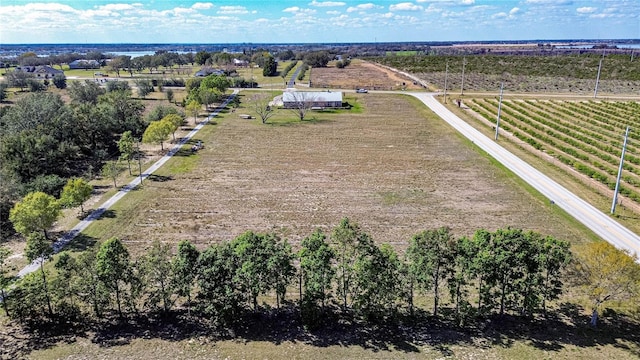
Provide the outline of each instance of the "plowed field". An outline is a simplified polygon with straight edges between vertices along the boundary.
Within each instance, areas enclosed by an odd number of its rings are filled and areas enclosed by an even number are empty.
[[[456,235],[471,235],[478,228],[494,229],[509,226],[534,230],[580,242],[588,236],[571,226],[546,201],[533,198],[517,183],[476,151],[438,118],[409,97],[381,94],[358,94],[348,98],[349,102],[358,102],[363,109],[362,113],[311,114],[308,121],[277,125],[277,114],[272,124],[261,124],[259,120],[244,120],[231,113],[214,125],[208,126],[201,137],[207,146],[194,155],[176,157],[139,191],[115,206],[113,217],[100,220],[101,231],[89,231],[96,238],[117,236],[128,242],[132,253],[143,249],[154,239],[174,243],[186,238],[202,247],[209,243],[232,239],[247,230],[262,232],[272,231],[296,243],[317,228],[329,231],[345,216],[358,223],[377,241],[392,243],[402,250],[413,234],[422,230],[442,226],[450,226]],[[179,172],[173,170],[186,160],[193,163],[189,171]]]

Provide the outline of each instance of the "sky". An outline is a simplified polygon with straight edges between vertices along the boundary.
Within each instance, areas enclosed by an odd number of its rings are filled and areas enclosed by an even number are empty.
[[[154,0],[138,1],[104,0],[0,0],[0,44],[61,43],[319,43],[437,41],[605,39],[640,39],[640,0],[383,0],[339,1],[308,0],[304,1],[282,0],[218,0],[210,2]]]

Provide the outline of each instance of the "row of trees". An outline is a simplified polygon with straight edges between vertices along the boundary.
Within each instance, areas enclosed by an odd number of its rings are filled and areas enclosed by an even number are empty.
[[[378,246],[369,235],[346,218],[328,234],[318,229],[302,241],[296,254],[288,243],[274,234],[244,233],[232,241],[212,245],[200,252],[188,241],[180,242],[174,255],[169,245],[155,242],[143,256],[133,260],[121,240],[113,238],[79,254],[64,252],[56,257],[53,268],[26,276],[6,298],[5,309],[10,316],[21,320],[73,315],[80,318],[90,316],[101,318],[112,312],[123,318],[126,314],[157,313],[167,314],[179,306],[219,324],[230,324],[247,312],[261,312],[259,298],[267,296],[274,307],[297,305],[304,323],[310,326],[319,326],[330,312],[348,313],[372,321],[391,319],[400,314],[412,315],[415,310],[414,297],[426,296],[433,301],[432,315],[441,316],[445,294],[449,294],[447,311],[461,321],[477,316],[497,314],[531,315],[545,312],[550,301],[557,299],[563,290],[568,266],[594,302],[594,312],[606,301],[633,295],[640,283],[640,268],[633,258],[605,243],[598,243],[579,255],[570,268],[572,257],[567,243],[551,237],[517,229],[479,230],[470,238],[455,238],[447,228],[427,230],[413,236],[404,255],[400,255],[389,245]],[[49,248],[29,245],[31,258],[50,257]],[[635,284],[636,288],[620,286],[624,283]]]

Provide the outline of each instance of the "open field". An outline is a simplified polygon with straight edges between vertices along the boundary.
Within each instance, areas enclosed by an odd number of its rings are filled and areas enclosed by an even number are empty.
[[[372,63],[354,59],[349,66],[341,69],[335,68],[331,62],[327,68],[315,68],[311,69],[311,80],[314,87],[322,88],[353,89],[363,88],[371,90],[417,90],[422,88],[418,85],[414,85],[412,80],[388,70],[382,68]]]
[[[558,211],[542,199],[528,194],[518,181],[483,157],[438,119],[409,98],[386,95],[352,97],[365,108],[363,114],[312,114],[306,122],[278,124],[277,115],[272,124],[263,125],[257,120],[242,120],[230,113],[199,135],[207,147],[196,155],[196,162],[190,171],[175,171],[185,159],[180,156],[174,158],[138,191],[113,208],[113,218],[107,218],[90,227],[86,234],[100,240],[115,236],[125,240],[132,248],[142,250],[155,239],[172,243],[186,238],[203,247],[209,243],[232,239],[247,230],[275,232],[295,243],[317,228],[330,229],[346,216],[357,222],[379,242],[389,242],[401,250],[412,235],[420,230],[450,225],[457,236],[470,235],[478,228],[494,229],[509,226],[531,229],[577,243],[594,238],[591,234],[573,225]]]

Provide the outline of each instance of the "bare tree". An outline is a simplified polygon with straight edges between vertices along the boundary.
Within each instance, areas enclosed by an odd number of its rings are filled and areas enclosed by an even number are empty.
[[[314,98],[312,94],[308,92],[296,91],[292,91],[284,94],[289,94],[288,97],[289,97],[285,103],[285,107],[291,110],[298,115],[302,122],[308,112],[312,107]],[[284,101],[284,95],[283,98]]]
[[[249,105],[254,112],[261,118],[263,125],[275,114],[275,107],[271,103],[271,98],[269,94],[262,93],[253,95],[249,102]]]

